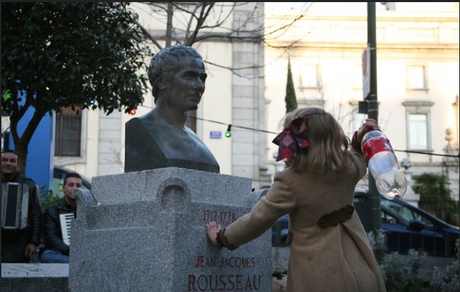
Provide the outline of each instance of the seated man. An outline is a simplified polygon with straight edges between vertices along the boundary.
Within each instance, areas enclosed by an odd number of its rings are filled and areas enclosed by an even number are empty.
[[[69,263],[70,238],[64,237],[63,230],[70,231],[67,229],[63,229],[63,224],[76,217],[76,199],[73,194],[73,189],[82,187],[82,179],[80,175],[76,173],[68,173],[65,177],[63,187],[64,197],[53,206],[49,208],[45,211],[43,220],[44,226],[44,240],[45,246],[40,258],[41,263]]]
[[[201,55],[193,48],[180,45],[175,45],[162,50],[153,57],[149,69],[149,80],[152,86],[152,94],[157,107],[145,115],[138,118],[133,118],[125,124],[125,172],[138,171],[150,169],[170,167],[178,167],[219,173],[219,166],[214,156],[206,146],[192,130],[185,126],[188,111],[196,110],[205,90],[205,83],[207,76]]]

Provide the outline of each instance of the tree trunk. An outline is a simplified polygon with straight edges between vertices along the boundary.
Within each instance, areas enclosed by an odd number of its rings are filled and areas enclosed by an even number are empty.
[[[17,142],[15,142],[15,150],[18,156],[19,166],[19,172],[25,175],[26,174],[26,170],[28,151],[28,142],[26,143],[21,140]]]
[[[31,119],[24,130],[21,136],[19,138],[18,127],[18,123],[24,116],[23,114],[19,117],[10,117],[11,125],[10,123],[11,132],[13,139],[15,150],[17,152],[19,161],[19,172],[26,175],[26,170],[28,154],[28,147],[33,135],[45,114],[47,112],[41,112],[35,109],[35,111]]]

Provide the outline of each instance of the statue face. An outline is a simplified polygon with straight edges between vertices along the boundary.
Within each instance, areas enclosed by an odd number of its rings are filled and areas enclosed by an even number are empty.
[[[203,60],[199,58],[185,57],[174,65],[173,74],[171,74],[170,80],[165,80],[164,84],[166,96],[164,98],[166,103],[168,103],[171,107],[186,111],[196,110],[203,94],[205,90],[205,83],[207,76]]]

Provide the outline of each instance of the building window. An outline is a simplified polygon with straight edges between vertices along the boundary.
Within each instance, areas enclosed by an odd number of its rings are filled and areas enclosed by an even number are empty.
[[[56,113],[55,147],[55,156],[64,156],[81,157],[81,143],[82,121],[82,115],[80,107],[73,110],[69,107],[65,107],[67,108],[62,108],[60,113]]]
[[[428,139],[428,114],[418,114],[410,113],[408,117],[409,136],[408,139],[409,145],[409,149],[425,150],[429,150]]]
[[[409,150],[427,152],[433,152],[431,138],[431,108],[434,104],[434,102],[427,100],[407,100],[402,103],[406,109],[406,149]],[[432,163],[432,156],[423,154],[409,153],[410,159],[415,163]]]
[[[319,86],[318,73],[317,69],[317,65],[312,64],[308,64],[306,65],[302,65],[301,74],[300,73],[301,79],[301,87],[306,88],[318,88]]]
[[[425,68],[424,66],[409,66],[408,69],[408,88],[411,89],[417,89],[422,90],[427,89],[426,83]]]

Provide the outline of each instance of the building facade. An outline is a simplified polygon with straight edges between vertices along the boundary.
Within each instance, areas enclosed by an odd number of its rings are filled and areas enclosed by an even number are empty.
[[[241,37],[228,38],[222,37],[197,42],[193,45],[200,53],[205,61],[207,73],[206,89],[196,114],[196,132],[215,156],[220,166],[221,173],[231,175],[252,178],[256,189],[271,182],[265,166],[265,142],[266,136],[263,132],[246,129],[266,129],[263,69],[264,51],[263,38],[252,35],[263,31],[264,2],[252,2],[235,5],[234,9],[230,4],[221,2],[214,11],[215,15],[205,25],[212,27],[217,22],[225,20],[216,27],[200,30],[201,34],[213,32],[223,35],[230,30],[241,31]],[[55,165],[77,171],[88,177],[116,174],[124,172],[124,124],[133,117],[143,115],[155,107],[150,89],[145,95],[143,104],[138,106],[135,116],[120,112],[114,112],[107,116],[101,111],[83,111],[81,118],[81,130],[80,151],[72,156],[61,155],[55,156]],[[150,6],[140,3],[134,3],[130,6],[139,16],[139,22],[163,47],[166,43],[167,3],[153,3],[160,6]],[[187,29],[188,22],[181,21],[190,17],[189,13],[182,13],[176,9],[173,21],[174,31],[173,35],[180,39]],[[229,139],[224,135],[230,125],[232,135]],[[159,49],[152,44],[151,47],[152,57]],[[193,11],[193,8],[184,3],[183,9]],[[149,65],[151,56],[147,56],[145,62]]]
[[[350,137],[367,116],[358,112],[358,103],[363,100],[363,74],[362,57],[367,41],[367,10],[334,9],[334,3],[323,3],[332,9],[317,9],[314,3],[277,3],[250,2],[235,6],[222,26],[214,29],[220,32],[243,26],[249,31],[265,25],[265,40],[256,41],[243,38],[236,40],[222,38],[202,41],[194,44],[205,60],[208,76],[205,93],[196,114],[196,132],[214,154],[223,174],[252,178],[255,189],[270,185],[274,172],[284,166],[275,162],[276,145],[271,142],[280,128],[279,123],[285,113],[285,93],[287,77],[287,61],[290,57],[298,107],[313,106],[321,107],[334,114]],[[378,122],[391,141],[399,162],[406,162],[408,177],[426,172],[443,173],[450,177],[454,198],[458,200],[458,171],[459,111],[458,107],[459,71],[458,2],[426,2],[410,3],[388,2],[384,5],[377,3],[376,23],[377,47],[377,95],[379,107]],[[98,111],[83,111],[81,119],[80,155],[55,157],[55,164],[77,171],[89,177],[122,173],[124,168],[124,125],[132,116],[117,111],[108,116]],[[141,4],[133,3],[132,7],[139,15],[140,21],[161,44],[165,44],[166,16]],[[143,105],[139,106],[135,116],[143,115],[154,107],[153,98],[148,91]],[[229,139],[224,134],[230,124],[232,135]],[[305,15],[299,17],[299,9],[305,9],[306,4],[308,9]],[[288,24],[289,29],[276,31],[273,27],[281,27]],[[152,44],[152,53],[158,51]]]
[[[426,172],[449,175],[454,199],[458,200],[458,127],[459,111],[458,107],[459,77],[459,17],[458,2],[412,3],[388,2],[376,10],[378,122],[390,140],[400,163],[404,162],[409,177]],[[368,115],[359,113],[358,105],[363,99],[363,53],[367,45],[367,9],[353,11],[334,9],[333,3],[328,3],[330,9],[316,9],[314,4],[308,9],[308,14],[295,24],[287,33],[277,36],[270,47],[265,47],[267,118],[267,128],[280,130],[278,124],[283,115],[288,57],[290,58],[298,107],[316,106],[321,107],[333,114],[350,137]],[[295,12],[266,8],[265,26],[291,21],[296,16]],[[273,157],[276,147],[268,142],[267,164],[276,168]]]

